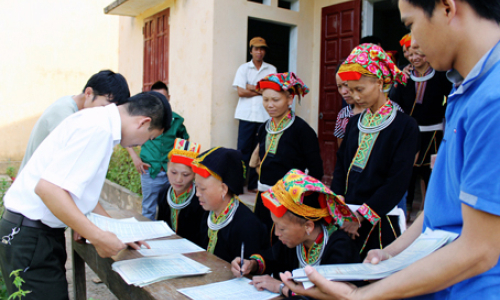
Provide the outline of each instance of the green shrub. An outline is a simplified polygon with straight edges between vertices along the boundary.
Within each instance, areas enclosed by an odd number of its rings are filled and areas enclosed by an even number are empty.
[[[137,171],[127,150],[119,145],[117,145],[114,150],[110,161],[109,168],[107,174],[107,179],[124,187],[135,193],[142,195],[142,191],[141,184],[140,175]],[[139,149],[135,149],[136,152],[139,153]]]
[[[0,182],[0,218],[3,213],[4,208],[3,203],[3,199],[6,192],[10,186],[10,182],[6,181],[5,179],[1,179]],[[6,299],[7,297],[7,291],[1,272],[0,273],[0,299]]]
[[[7,166],[6,173],[7,175],[12,178],[16,177],[16,174],[17,172],[15,168],[16,167],[10,166],[8,168]]]

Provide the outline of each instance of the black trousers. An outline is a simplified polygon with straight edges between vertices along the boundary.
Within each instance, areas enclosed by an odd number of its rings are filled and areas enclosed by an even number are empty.
[[[242,120],[239,120],[238,137],[237,146],[237,150],[241,151],[243,160],[247,168],[248,184],[248,189],[256,189],[257,187],[258,176],[254,168],[250,168],[248,166],[252,153],[256,147],[258,142],[257,138],[257,134],[258,130],[262,124],[257,122],[250,122]]]
[[[9,239],[2,238],[0,245],[0,267],[7,289],[9,295],[18,290],[13,284],[13,278],[9,276],[12,271],[21,269],[20,276],[25,282],[21,286],[22,290],[31,292],[26,295],[22,300],[41,299],[64,300],[69,299],[65,265],[67,257],[65,246],[65,242],[64,229],[42,229],[23,226],[8,221],[2,218],[0,221],[0,238],[7,236],[12,233],[13,228],[18,228],[19,232],[13,236],[9,243],[4,241]]]

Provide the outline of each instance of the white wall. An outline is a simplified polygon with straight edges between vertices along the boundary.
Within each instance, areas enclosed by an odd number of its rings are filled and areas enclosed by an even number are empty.
[[[110,0],[48,0],[42,1],[32,0],[14,1],[0,0],[0,19],[3,23],[0,27],[0,35],[2,39],[0,71],[0,128],[2,135],[0,142],[0,161],[16,161],[22,159],[32,127],[43,111],[53,102],[64,95],[80,93],[89,77],[102,69],[118,70],[118,17],[105,15],[102,8],[109,4]]]

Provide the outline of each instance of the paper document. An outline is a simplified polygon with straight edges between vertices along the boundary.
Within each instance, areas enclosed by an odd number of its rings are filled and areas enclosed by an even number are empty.
[[[178,277],[198,275],[206,274],[210,272],[209,268],[199,263],[180,254],[178,254],[160,257],[150,257],[119,261],[112,264],[112,269],[118,273],[127,284],[131,284],[142,287],[152,283],[167,279]]]
[[[137,250],[141,255],[146,256],[160,256],[173,254],[177,254],[197,252],[207,251],[206,250],[186,239],[172,239],[168,240],[149,241],[147,242],[152,249],[145,249],[144,246],[141,250]]]
[[[421,259],[435,251],[444,245],[449,243],[458,237],[458,234],[441,230],[435,230],[433,231],[428,229],[422,234],[407,248],[397,255],[389,259],[376,264],[365,263],[349,264],[343,264],[323,265],[314,268],[326,278],[330,280],[344,281],[355,280],[372,280],[384,278],[392,274],[405,268],[415,262]],[[294,281],[309,281],[303,269],[297,269],[292,272]]]
[[[176,234],[164,221],[156,221],[136,222],[129,219],[131,221],[123,221],[119,219],[110,218],[96,214],[90,212],[87,216],[91,222],[102,230],[113,232],[122,242],[127,243],[142,240],[152,239],[170,236]]]
[[[259,291],[253,286],[248,283],[252,280],[245,278],[239,278],[231,280],[194,287],[181,289],[177,291],[194,300],[214,300],[227,299],[250,300],[262,300],[271,299],[279,296],[279,294],[266,291]]]

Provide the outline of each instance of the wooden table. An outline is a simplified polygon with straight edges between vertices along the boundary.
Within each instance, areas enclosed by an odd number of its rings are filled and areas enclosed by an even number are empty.
[[[86,285],[85,262],[108,287],[113,294],[120,300],[125,299],[190,299],[176,291],[177,289],[202,285],[229,280],[235,278],[232,274],[230,264],[210,253],[206,252],[189,253],[184,255],[210,268],[212,272],[205,275],[188,277],[184,277],[166,280],[148,285],[142,288],[127,284],[118,273],[111,269],[111,264],[116,261],[142,257],[143,256],[133,250],[124,249],[118,255],[111,258],[101,258],[97,253],[93,245],[80,243],[72,240],[74,296],[74,300],[87,300],[86,293]],[[131,211],[118,210],[107,212],[115,218],[123,218],[134,217],[140,220],[150,220]],[[173,236],[164,239],[174,239],[179,238],[178,236]]]

